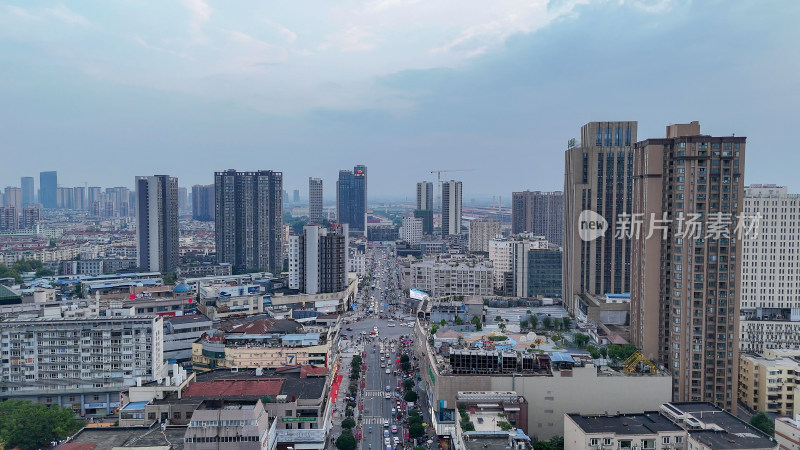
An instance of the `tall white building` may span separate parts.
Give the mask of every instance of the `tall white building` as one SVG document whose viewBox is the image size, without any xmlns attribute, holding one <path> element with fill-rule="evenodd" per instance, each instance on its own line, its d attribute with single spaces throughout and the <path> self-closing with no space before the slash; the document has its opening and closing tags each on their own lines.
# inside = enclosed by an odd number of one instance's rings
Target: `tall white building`
<svg viewBox="0 0 800 450">
<path fill-rule="evenodd" d="M 504 286 L 504 274 L 512 271 L 512 241 L 502 238 L 495 238 L 489 240 L 489 259 L 492 263 L 493 269 L 493 273 L 494 287 L 501 290 Z"/>
<path fill-rule="evenodd" d="M 497 236 L 502 234 L 501 222 L 487 219 L 477 219 L 469 221 L 469 238 L 468 249 L 472 252 L 489 252 L 489 241 Z"/>
<path fill-rule="evenodd" d="M 417 195 L 416 210 L 433 210 L 433 201 L 434 203 L 433 194 L 433 182 L 422 181 L 417 183 Z"/>
<path fill-rule="evenodd" d="M 740 314 L 740 350 L 759 352 L 772 348 L 800 348 L 800 195 L 787 193 L 787 188 L 782 186 L 753 184 L 745 188 L 744 211 L 745 216 L 761 215 L 756 232 L 748 233 L 741 242 L 743 246 L 741 275 L 742 279 Z"/>
<path fill-rule="evenodd" d="M 455 235 L 461 234 L 462 204 L 462 182 L 451 180 L 442 183 L 441 214 L 441 232 L 442 236 Z"/>
<path fill-rule="evenodd" d="M 399 238 L 411 245 L 418 245 L 422 239 L 423 231 L 423 219 L 412 217 L 404 217 L 402 220 L 402 224 L 399 230 Z"/>
<path fill-rule="evenodd" d="M 348 224 L 340 225 L 336 224 L 329 229 L 314 225 L 304 226 L 302 235 L 290 237 L 289 254 L 289 288 L 297 289 L 306 294 L 330 293 L 342 291 L 347 287 L 348 243 Z"/>
<path fill-rule="evenodd" d="M 122 388 L 163 378 L 165 374 L 163 347 L 163 320 L 158 315 L 141 315 L 137 316 L 64 318 L 59 315 L 54 317 L 0 320 L 0 344 L 3 354 L 0 364 L 0 399 L 17 398 L 68 407 L 81 414 L 94 415 L 106 415 L 119 405 L 119 393 Z"/>
</svg>

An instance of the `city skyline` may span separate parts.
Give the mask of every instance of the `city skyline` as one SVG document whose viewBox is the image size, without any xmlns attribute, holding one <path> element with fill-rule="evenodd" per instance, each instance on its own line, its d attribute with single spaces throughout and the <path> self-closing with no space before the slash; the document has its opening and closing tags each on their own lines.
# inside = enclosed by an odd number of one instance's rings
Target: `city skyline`
<svg viewBox="0 0 800 450">
<path fill-rule="evenodd" d="M 4 151 L 15 155 L 15 163 L 0 166 L 0 184 L 17 186 L 21 177 L 57 168 L 63 186 L 112 185 L 137 173 L 172 173 L 188 185 L 212 183 L 213 172 L 221 167 L 266 167 L 286 173 L 285 187 L 303 191 L 308 176 L 319 177 L 333 187 L 338 169 L 359 162 L 372 168 L 374 198 L 389 196 L 401 186 L 410 193 L 415 180 L 430 179 L 430 171 L 448 168 L 474 169 L 458 176 L 468 187 L 467 198 L 529 190 L 554 191 L 561 187 L 561 156 L 577 125 L 597 120 L 638 120 L 640 138 L 660 136 L 663 124 L 700 121 L 713 135 L 746 134 L 765 157 L 751 162 L 748 181 L 792 185 L 791 171 L 769 168 L 770 156 L 778 156 L 799 93 L 793 81 L 797 63 L 791 58 L 800 32 L 794 25 L 800 5 L 784 1 L 763 9 L 758 3 L 737 3 L 736 7 L 681 1 L 602 3 L 509 3 L 497 8 L 464 8 L 464 14 L 448 18 L 449 3 L 425 7 L 419 2 L 371 2 L 341 6 L 319 5 L 337 18 L 333 23 L 305 23 L 307 16 L 291 7 L 275 11 L 261 4 L 244 17 L 224 4 L 199 1 L 165 5 L 162 19 L 151 28 L 142 26 L 146 11 L 122 9 L 110 17 L 105 7 L 91 4 L 31 6 L 21 1 L 0 7 L 0 48 L 9 69 L 0 74 L 0 113 L 8 119 Z M 502 171 L 504 176 L 490 182 L 484 169 Z M 79 44 L 87 41 L 108 42 L 108 50 Z M 659 101 L 659 108 L 644 109 L 639 105 L 646 100 Z M 592 81 L 584 82 L 582 67 L 592 67 Z M 414 33 L 399 33 L 423 16 Z M 790 153 L 787 168 L 800 161 Z M 59 157 L 80 151 L 82 158 Z M 714 33 L 732 27 L 740 33 Z M 81 48 L 73 55 L 62 49 Z"/>
</svg>

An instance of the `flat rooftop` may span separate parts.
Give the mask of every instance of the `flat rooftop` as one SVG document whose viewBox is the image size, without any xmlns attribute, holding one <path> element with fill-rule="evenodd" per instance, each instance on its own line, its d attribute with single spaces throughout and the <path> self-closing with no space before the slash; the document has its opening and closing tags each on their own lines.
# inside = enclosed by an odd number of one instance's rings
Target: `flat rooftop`
<svg viewBox="0 0 800 450">
<path fill-rule="evenodd" d="M 680 431 L 683 429 L 675 424 L 667 418 L 661 415 L 656 411 L 651 411 L 638 414 L 625 414 L 609 416 L 607 415 L 583 415 L 575 413 L 567 414 L 586 434 L 604 433 L 602 434 L 614 433 L 618 435 L 647 435 L 656 434 L 660 432 Z"/>
<path fill-rule="evenodd" d="M 775 441 L 755 428 L 737 418 L 731 414 L 710 403 L 698 402 L 673 402 L 662 405 L 662 409 L 678 414 L 691 415 L 693 419 L 687 418 L 686 423 L 689 427 L 705 425 L 705 429 L 689 429 L 690 436 L 711 449 L 735 449 L 772 448 L 776 446 Z M 716 426 L 717 430 L 710 429 L 712 425 Z"/>
<path fill-rule="evenodd" d="M 110 450 L 116 447 L 140 447 L 169 446 L 173 449 L 180 450 L 184 448 L 183 438 L 187 427 L 169 427 L 162 433 L 161 428 L 157 426 L 152 428 L 144 427 L 120 427 L 98 428 L 85 428 L 79 431 L 69 442 L 79 444 L 95 444 L 94 450 Z"/>
</svg>

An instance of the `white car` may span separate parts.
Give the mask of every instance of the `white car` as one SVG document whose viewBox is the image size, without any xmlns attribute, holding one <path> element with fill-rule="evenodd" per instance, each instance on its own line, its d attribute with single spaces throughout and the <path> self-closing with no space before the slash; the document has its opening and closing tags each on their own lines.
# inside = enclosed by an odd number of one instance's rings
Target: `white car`
<svg viewBox="0 0 800 450">
<path fill-rule="evenodd" d="M 399 437 L 395 436 L 393 438 L 394 444 L 395 446 L 399 445 L 400 440 Z"/>
<path fill-rule="evenodd" d="M 389 439 L 388 437 L 384 439 L 385 446 L 389 447 L 391 446 L 391 442 L 390 437 Z"/>
<path fill-rule="evenodd" d="M 390 374 L 391 374 L 391 369 L 387 368 L 385 372 L 387 375 Z"/>
</svg>

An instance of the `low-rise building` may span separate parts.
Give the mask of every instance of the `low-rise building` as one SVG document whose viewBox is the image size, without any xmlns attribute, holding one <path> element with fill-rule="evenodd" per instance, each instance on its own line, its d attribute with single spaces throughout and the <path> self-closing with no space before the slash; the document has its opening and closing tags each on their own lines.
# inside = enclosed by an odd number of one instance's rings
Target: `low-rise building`
<svg viewBox="0 0 800 450">
<path fill-rule="evenodd" d="M 185 450 L 229 449 L 234 450 L 273 450 L 277 447 L 276 430 L 276 422 L 270 419 L 269 415 L 264 408 L 261 400 L 251 401 L 228 401 L 220 399 L 203 401 L 195 410 L 189 423 L 183 441 Z"/>
<path fill-rule="evenodd" d="M 192 360 L 192 345 L 205 333 L 209 333 L 212 329 L 213 323 L 209 318 L 201 314 L 177 316 L 164 318 L 164 359 L 170 362 L 187 362 Z"/>
<path fill-rule="evenodd" d="M 794 419 L 787 417 L 782 417 L 776 418 L 774 431 L 779 450 L 800 450 L 800 415 L 796 415 Z"/>
<path fill-rule="evenodd" d="M 264 309 L 264 301 L 261 292 L 261 287 L 257 285 L 246 285 L 232 286 L 220 284 L 206 285 L 199 285 L 199 296 L 198 300 L 200 311 L 213 320 L 217 320 L 221 318 L 240 315 L 252 315 L 262 313 Z"/>
<path fill-rule="evenodd" d="M 474 259 L 448 261 L 438 258 L 436 259 L 427 259 L 420 262 L 411 264 L 411 286 L 429 293 L 431 297 L 456 296 L 465 296 L 469 295 L 488 296 L 493 294 L 493 275 L 491 262 Z"/>
<path fill-rule="evenodd" d="M 593 415 L 573 413 L 566 414 L 564 422 L 564 448 L 577 450 L 624 449 L 643 449 L 716 450 L 739 449 L 764 450 L 777 448 L 777 442 L 765 434 L 729 413 L 710 403 L 695 402 L 677 403 L 664 403 L 658 410 L 624 414 L 597 414 Z"/>
<path fill-rule="evenodd" d="M 792 416 L 795 409 L 795 389 L 800 387 L 800 380 L 796 377 L 800 372 L 800 350 L 788 351 L 781 351 L 781 357 L 773 352 L 763 355 L 744 353 L 740 355 L 738 381 L 739 399 L 752 410 L 773 413 L 780 416 Z"/>
</svg>

